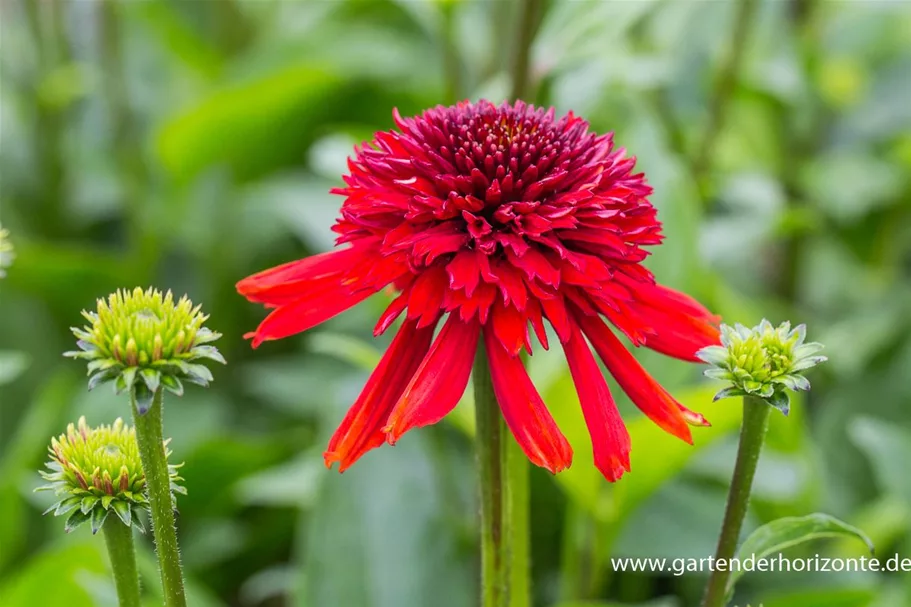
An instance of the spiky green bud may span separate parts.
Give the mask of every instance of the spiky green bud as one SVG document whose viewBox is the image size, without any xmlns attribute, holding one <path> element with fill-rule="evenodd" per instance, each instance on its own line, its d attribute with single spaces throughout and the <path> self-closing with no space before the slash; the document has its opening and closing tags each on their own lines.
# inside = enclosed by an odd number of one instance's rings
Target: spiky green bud
<svg viewBox="0 0 911 607">
<path fill-rule="evenodd" d="M 52 439 L 49 449 L 50 459 L 46 464 L 48 471 L 39 472 L 50 484 L 40 487 L 36 491 L 53 490 L 60 499 L 43 513 L 57 516 L 68 515 L 65 528 L 67 533 L 90 521 L 93 534 L 97 532 L 113 512 L 122 523 L 144 530 L 137 514 L 141 510 L 148 510 L 148 501 L 145 491 L 146 481 L 142 468 L 134 429 L 118 418 L 112 425 L 102 425 L 96 428 L 89 428 L 84 417 L 80 417 L 77 424 L 69 424 L 66 433 Z M 178 481 L 183 480 L 178 474 L 179 465 L 168 465 L 172 493 L 187 493 Z M 165 456 L 171 455 L 165 440 Z"/>
<path fill-rule="evenodd" d="M 704 372 L 705 376 L 730 382 L 730 386 L 722 390 L 715 396 L 715 400 L 729 396 L 752 395 L 761 398 L 787 415 L 789 411 L 789 398 L 786 390 L 810 390 L 810 382 L 800 373 L 828 359 L 818 354 L 823 348 L 822 344 L 815 342 L 805 343 L 806 327 L 802 324 L 792 330 L 788 321 L 775 328 L 768 320 L 763 319 L 760 324 L 751 329 L 739 324 L 733 327 L 721 325 L 721 346 L 710 346 L 700 350 L 696 356 L 713 367 Z"/>
<path fill-rule="evenodd" d="M 5 269 L 11 265 L 15 255 L 13 247 L 8 238 L 9 234 L 7 230 L 3 229 L 1 224 L 0 226 L 0 278 L 6 277 Z"/>
<path fill-rule="evenodd" d="M 183 392 L 183 380 L 205 386 L 214 378 L 206 366 L 191 362 L 200 359 L 209 359 L 224 364 L 225 360 L 215 347 L 209 344 L 222 336 L 202 326 L 208 317 L 184 295 L 176 303 L 170 291 L 163 295 L 160 291 L 150 288 L 145 291 L 138 287 L 132 291 L 119 290 L 105 299 L 98 299 L 96 312 L 82 312 L 83 316 L 92 324 L 81 329 L 72 328 L 80 350 L 65 353 L 66 356 L 88 360 L 89 389 L 112 380 L 117 393 L 131 390 L 140 413 L 145 413 L 151 405 L 153 395 L 160 387 L 180 396 Z"/>
</svg>

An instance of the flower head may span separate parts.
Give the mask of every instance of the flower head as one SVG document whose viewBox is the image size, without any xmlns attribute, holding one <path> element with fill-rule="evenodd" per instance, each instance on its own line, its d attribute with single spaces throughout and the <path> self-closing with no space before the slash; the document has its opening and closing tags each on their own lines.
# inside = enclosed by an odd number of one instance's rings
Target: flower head
<svg viewBox="0 0 911 607">
<path fill-rule="evenodd" d="M 252 334 L 253 346 L 310 329 L 389 286 L 399 293 L 375 326 L 377 336 L 404 314 L 404 321 L 382 360 L 331 441 L 324 459 L 345 469 L 370 449 L 396 440 L 412 428 L 437 422 L 453 408 L 466 388 L 478 342 L 484 342 L 497 398 L 506 422 L 531 461 L 556 473 L 571 464 L 572 451 L 527 375 L 519 353 L 533 350 L 529 325 L 543 348 L 549 348 L 546 324 L 551 324 L 568 360 L 594 446 L 596 464 L 608 479 L 617 480 L 629 466 L 629 436 L 585 337 L 635 404 L 661 427 L 684 440 L 692 441 L 688 423 L 705 425 L 705 419 L 681 406 L 643 370 L 608 326 L 605 319 L 632 342 L 681 359 L 695 361 L 695 351 L 719 340 L 714 317 L 692 298 L 657 284 L 641 262 L 663 238 L 643 175 L 631 172 L 636 160 L 612 144 L 612 135 L 591 134 L 585 121 L 571 113 L 558 119 L 554 112 L 521 103 L 499 105 L 483 101 L 434 108 L 410 119 L 393 113 L 397 129 L 379 133 L 350 159 L 344 187 L 333 191 L 345 197 L 335 229 L 341 248 L 264 271 L 237 284 L 240 294 L 273 310 Z"/>
<path fill-rule="evenodd" d="M 209 344 L 222 336 L 202 326 L 208 317 L 185 296 L 175 302 L 171 291 L 163 295 L 160 291 L 150 288 L 144 291 L 138 287 L 132 291 L 118 290 L 106 300 L 98 299 L 96 312 L 82 312 L 91 325 L 82 329 L 71 328 L 78 340 L 79 351 L 67 352 L 66 356 L 88 360 L 89 389 L 108 381 L 113 381 L 117 393 L 129 390 L 135 397 L 139 411 L 143 414 L 150 404 L 154 393 L 161 387 L 177 395 L 183 394 L 182 380 L 205 386 L 213 379 L 208 367 L 191 362 L 200 359 L 210 359 L 224 364 L 224 359 L 215 347 Z"/>
<path fill-rule="evenodd" d="M 826 357 L 818 354 L 823 348 L 822 344 L 815 342 L 805 343 L 806 327 L 802 324 L 792 330 L 789 321 L 775 327 L 767 320 L 763 319 L 760 324 L 751 329 L 739 324 L 733 327 L 721 325 L 722 346 L 708 346 L 698 352 L 696 356 L 713 367 L 705 371 L 706 376 L 731 382 L 730 386 L 722 390 L 715 396 L 715 400 L 729 396 L 752 395 L 761 397 L 787 415 L 789 409 L 789 399 L 785 388 L 798 391 L 810 389 L 810 382 L 800 373 L 825 361 Z"/>
<path fill-rule="evenodd" d="M 5 277 L 5 268 L 10 266 L 15 256 L 14 250 L 12 245 L 8 238 L 10 233 L 0 225 L 0 278 Z"/>
<path fill-rule="evenodd" d="M 83 416 L 76 425 L 69 423 L 66 433 L 52 439 L 49 451 L 51 459 L 46 465 L 49 471 L 41 471 L 42 478 L 51 482 L 37 490 L 53 490 L 60 499 L 43 514 L 54 513 L 55 517 L 69 514 L 65 527 L 68 532 L 87 522 L 91 522 L 92 532 L 96 534 L 111 513 L 115 514 L 123 524 L 143 529 L 136 512 L 149 507 L 145 491 L 146 480 L 141 465 L 134 428 L 125 425 L 119 417 L 112 425 L 102 425 L 96 428 L 89 428 Z M 185 494 L 186 490 L 177 483 L 182 480 L 177 471 L 178 466 L 168 465 L 172 492 Z M 171 452 L 166 449 L 166 457 Z"/>
</svg>

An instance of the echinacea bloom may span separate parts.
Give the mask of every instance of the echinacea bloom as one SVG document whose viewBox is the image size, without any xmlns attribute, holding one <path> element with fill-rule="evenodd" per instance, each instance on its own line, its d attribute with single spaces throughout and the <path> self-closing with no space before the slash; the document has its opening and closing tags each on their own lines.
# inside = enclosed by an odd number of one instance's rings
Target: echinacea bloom
<svg viewBox="0 0 911 607">
<path fill-rule="evenodd" d="M 703 417 L 683 407 L 640 366 L 607 324 L 611 324 L 633 342 L 677 358 L 695 362 L 698 349 L 719 342 L 715 317 L 690 297 L 657 284 L 652 274 L 640 264 L 648 254 L 643 247 L 660 244 L 662 237 L 643 174 L 631 173 L 636 159 L 613 147 L 612 136 L 589 133 L 587 122 L 571 113 L 557 120 L 554 112 L 521 103 L 499 105 L 481 101 L 431 109 L 411 119 L 393 113 L 397 129 L 379 133 L 350 160 L 345 186 L 332 191 L 345 197 L 335 229 L 340 248 L 258 273 L 237 283 L 239 293 L 273 310 L 251 335 L 253 346 L 310 329 L 389 286 L 399 293 L 376 324 L 375 335 L 383 333 L 404 313 L 404 321 L 363 391 L 332 438 L 324 457 L 327 465 L 338 461 L 343 472 L 367 451 L 386 442 L 393 444 L 409 429 L 435 423 L 452 410 L 466 389 L 479 340 L 487 352 L 494 390 L 507 425 L 531 461 L 555 473 L 571 465 L 572 451 L 527 374 L 519 353 L 532 350 L 529 325 L 543 348 L 549 347 L 545 321 L 552 326 L 564 350 L 593 443 L 595 464 L 611 482 L 629 470 L 630 438 L 586 339 L 633 402 L 660 427 L 691 443 L 689 424 L 707 425 Z"/>
</svg>

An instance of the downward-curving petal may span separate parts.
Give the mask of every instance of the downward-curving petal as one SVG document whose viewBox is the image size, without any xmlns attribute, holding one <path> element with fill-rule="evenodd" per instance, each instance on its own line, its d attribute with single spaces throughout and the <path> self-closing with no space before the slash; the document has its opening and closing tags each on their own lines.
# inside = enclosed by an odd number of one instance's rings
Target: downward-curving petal
<svg viewBox="0 0 911 607">
<path fill-rule="evenodd" d="M 323 253 L 268 269 L 241 280 L 236 286 L 238 292 L 252 302 L 262 303 L 271 306 L 280 306 L 309 295 L 315 290 L 322 290 L 327 278 L 334 279 L 335 284 L 341 284 L 341 275 L 348 270 L 353 259 L 359 254 L 357 249 L 352 247 Z"/>
<path fill-rule="evenodd" d="M 324 454 L 325 463 L 328 468 L 335 462 L 340 462 L 339 472 L 343 472 L 368 451 L 382 444 L 385 440 L 385 434 L 382 429 L 393 407 L 410 381 L 428 351 L 433 335 L 433 327 L 417 328 L 415 321 L 406 321 L 398 332 L 357 399 L 332 437 Z"/>
<path fill-rule="evenodd" d="M 687 442 L 692 443 L 691 432 L 679 404 L 637 361 L 599 317 L 576 313 L 575 318 L 608 370 L 637 407 L 661 428 Z"/>
<path fill-rule="evenodd" d="M 395 406 L 383 431 L 387 434 L 387 441 L 393 445 L 407 430 L 436 423 L 454 408 L 466 388 L 475 356 L 481 325 L 475 320 L 463 322 L 457 314 L 451 314 L 430 349 L 411 381 Z"/>
<path fill-rule="evenodd" d="M 371 290 L 362 290 L 358 292 L 349 292 L 339 284 L 337 288 L 320 292 L 313 295 L 279 307 L 267 316 L 254 332 L 246 334 L 245 337 L 252 338 L 252 346 L 256 349 L 262 342 L 282 338 L 305 331 L 335 316 L 362 301 L 375 292 Z"/>
<path fill-rule="evenodd" d="M 563 345 L 571 373 L 580 401 L 584 416 L 592 441 L 595 465 L 600 470 L 607 480 L 613 482 L 619 480 L 625 472 L 630 470 L 629 456 L 631 445 L 629 435 L 603 376 L 578 327 L 573 322 L 569 338 Z"/>
<path fill-rule="evenodd" d="M 572 459 L 572 450 L 567 440 L 560 431 L 530 379 L 520 358 L 507 352 L 492 331 L 484 330 L 484 338 L 494 391 L 506 423 L 518 443 L 531 462 L 548 470 L 554 474 L 570 466 Z"/>
</svg>

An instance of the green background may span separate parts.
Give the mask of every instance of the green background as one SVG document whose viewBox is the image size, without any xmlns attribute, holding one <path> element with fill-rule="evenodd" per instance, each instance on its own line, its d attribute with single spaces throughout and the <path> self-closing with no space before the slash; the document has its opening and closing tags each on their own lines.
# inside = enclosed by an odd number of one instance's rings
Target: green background
<svg viewBox="0 0 911 607">
<path fill-rule="evenodd" d="M 82 414 L 93 425 L 128 415 L 128 405 L 106 388 L 87 394 L 81 364 L 63 358 L 81 310 L 118 287 L 167 287 L 204 305 L 229 366 L 214 369 L 215 384 L 166 401 L 166 431 L 190 493 L 179 501 L 181 542 L 194 606 L 461 607 L 477 603 L 477 521 L 469 402 L 445 421 L 371 453 L 343 476 L 322 467 L 322 450 L 386 343 L 370 337 L 383 295 L 307 333 L 252 351 L 242 337 L 264 314 L 234 293 L 234 282 L 255 271 L 332 247 L 329 231 L 342 199 L 331 195 L 354 145 L 391 126 L 393 106 L 407 116 L 438 103 L 507 96 L 516 3 L 503 1 L 0 1 L 0 215 L 18 253 L 0 291 L 0 606 L 115 605 L 101 540 L 84 529 L 65 537 L 62 521 L 39 516 L 51 497 L 33 493 L 49 439 Z M 810 339 L 825 342 L 830 361 L 810 375 L 815 389 L 785 418 L 775 413 L 747 527 L 787 515 L 826 511 L 866 530 L 882 556 L 911 555 L 911 143 L 911 9 L 907 2 L 547 1 L 531 52 L 536 101 L 585 116 L 597 132 L 613 131 L 646 172 L 667 238 L 647 262 L 662 282 L 695 295 L 729 322 L 807 322 Z M 714 421 L 689 447 L 642 420 L 623 402 L 633 437 L 633 472 L 613 487 L 597 474 L 566 367 L 556 352 L 530 361 L 534 380 L 578 453 L 573 468 L 555 478 L 537 468 L 532 474 L 532 548 L 537 606 L 695 605 L 705 576 L 612 572 L 609 556 L 706 557 L 713 551 L 734 454 L 739 407 L 735 400 L 709 404 L 716 386 L 701 379 L 699 367 L 640 352 L 644 364 L 680 399 Z M 738 587 L 737 604 L 771 607 L 898 607 L 911 604 L 911 576 L 852 572 L 848 574 L 747 574 Z M 788 555 L 862 556 L 864 546 L 848 539 L 790 549 Z M 158 604 L 151 541 L 143 537 L 140 558 L 149 605 Z"/>
</svg>

